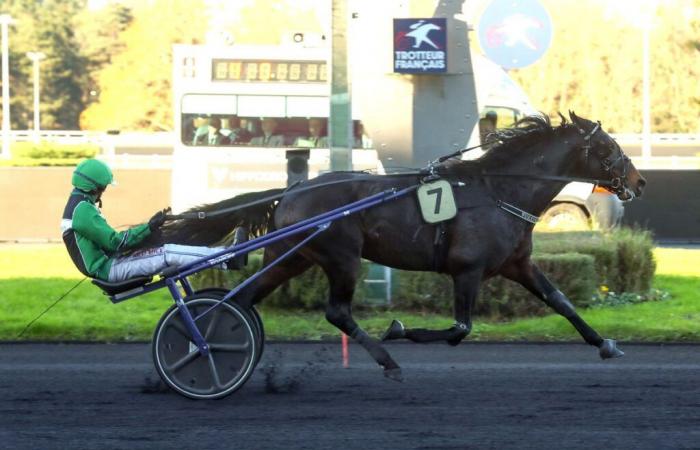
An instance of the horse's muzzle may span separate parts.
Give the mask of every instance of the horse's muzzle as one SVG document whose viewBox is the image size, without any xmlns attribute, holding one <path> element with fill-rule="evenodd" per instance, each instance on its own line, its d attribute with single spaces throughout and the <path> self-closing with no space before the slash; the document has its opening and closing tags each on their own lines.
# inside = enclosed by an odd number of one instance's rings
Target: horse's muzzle
<svg viewBox="0 0 700 450">
<path fill-rule="evenodd" d="M 641 197 L 643 193 L 643 191 L 646 185 L 646 180 L 642 177 L 640 175 L 640 177 L 637 181 L 636 185 L 634 189 L 634 193 L 636 197 Z"/>
</svg>

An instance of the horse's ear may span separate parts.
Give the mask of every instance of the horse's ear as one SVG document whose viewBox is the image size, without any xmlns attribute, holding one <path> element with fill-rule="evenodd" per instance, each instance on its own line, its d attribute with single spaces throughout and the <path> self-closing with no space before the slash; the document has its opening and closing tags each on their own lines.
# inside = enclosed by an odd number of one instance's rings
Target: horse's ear
<svg viewBox="0 0 700 450">
<path fill-rule="evenodd" d="M 569 110 L 569 116 L 571 120 L 571 122 L 581 130 L 585 129 L 584 127 L 584 123 L 582 119 L 576 115 L 574 111 Z"/>
<path fill-rule="evenodd" d="M 561 112 L 556 113 L 558 114 L 561 120 L 561 126 L 563 126 L 567 124 L 567 119 L 563 116 Z"/>
</svg>

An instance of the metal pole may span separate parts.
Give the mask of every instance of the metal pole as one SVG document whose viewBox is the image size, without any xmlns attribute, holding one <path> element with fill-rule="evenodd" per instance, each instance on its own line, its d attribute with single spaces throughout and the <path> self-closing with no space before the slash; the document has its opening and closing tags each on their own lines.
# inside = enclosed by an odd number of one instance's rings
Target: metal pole
<svg viewBox="0 0 700 450">
<path fill-rule="evenodd" d="M 331 80 L 330 115 L 329 120 L 330 150 L 330 169 L 333 171 L 352 170 L 352 157 L 353 137 L 351 108 L 350 81 L 348 75 L 347 46 L 347 0 L 332 0 L 332 33 Z"/>
<path fill-rule="evenodd" d="M 0 25 L 2 41 L 1 46 L 2 80 L 2 111 L 3 115 L 2 124 L 2 149 L 0 157 L 7 159 L 11 158 L 10 147 L 10 114 L 9 81 L 9 43 L 8 28 L 14 21 L 9 14 L 4 14 L 0 16 Z"/>
<path fill-rule="evenodd" d="M 642 143 L 642 154 L 643 158 L 647 158 L 651 157 L 650 132 L 650 115 L 649 74 L 650 70 L 649 65 L 649 28 L 647 24 L 643 30 L 643 125 L 642 134 L 643 138 Z"/>
<path fill-rule="evenodd" d="M 642 157 L 646 159 L 652 157 L 651 146 L 651 134 L 650 111 L 650 31 L 656 7 L 655 2 L 652 1 L 645 14 L 643 26 L 643 93 L 643 107 L 642 152 Z"/>
<path fill-rule="evenodd" d="M 46 56 L 41 52 L 27 52 L 27 56 L 33 61 L 33 88 L 34 102 L 33 106 L 34 110 L 34 140 L 36 143 L 39 139 L 40 125 L 40 110 L 39 105 L 40 105 L 39 72 L 39 61 Z"/>
</svg>

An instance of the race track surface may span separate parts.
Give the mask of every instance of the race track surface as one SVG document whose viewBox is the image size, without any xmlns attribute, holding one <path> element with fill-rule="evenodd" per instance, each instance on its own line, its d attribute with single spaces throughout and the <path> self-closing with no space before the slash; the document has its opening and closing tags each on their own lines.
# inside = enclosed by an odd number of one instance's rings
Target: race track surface
<svg viewBox="0 0 700 450">
<path fill-rule="evenodd" d="M 253 377 L 241 390 L 220 401 L 194 401 L 144 385 L 146 375 L 154 376 L 147 344 L 106 345 L 0 344 L 0 448 L 133 449 L 167 448 L 172 449 L 218 448 L 235 449 L 381 449 L 546 448 L 629 449 L 700 448 L 700 346 L 621 345 L 628 355 L 618 360 L 600 362 L 596 350 L 585 345 L 463 344 L 456 348 L 440 345 L 396 344 L 386 346 L 404 370 L 405 383 L 387 380 L 360 347 L 350 346 L 351 368 L 340 367 L 340 344 L 301 344 L 270 344 Z"/>
</svg>

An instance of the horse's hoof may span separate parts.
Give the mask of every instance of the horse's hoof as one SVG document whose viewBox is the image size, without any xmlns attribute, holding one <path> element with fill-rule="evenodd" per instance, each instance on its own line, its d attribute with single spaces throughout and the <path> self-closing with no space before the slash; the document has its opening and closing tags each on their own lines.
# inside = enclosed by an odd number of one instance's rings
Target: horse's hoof
<svg viewBox="0 0 700 450">
<path fill-rule="evenodd" d="M 601 359 L 608 359 L 622 357 L 625 353 L 619 349 L 616 344 L 616 341 L 612 339 L 605 339 L 603 343 L 600 348 L 599 352 Z"/>
<path fill-rule="evenodd" d="M 401 382 L 403 382 L 403 378 L 401 368 L 397 367 L 395 368 L 389 369 L 385 369 L 384 372 L 385 377 L 386 377 L 394 381 Z"/>
<path fill-rule="evenodd" d="M 403 324 L 399 320 L 394 319 L 387 330 L 382 336 L 381 340 L 383 341 L 404 338 L 405 336 L 405 328 Z"/>
</svg>

